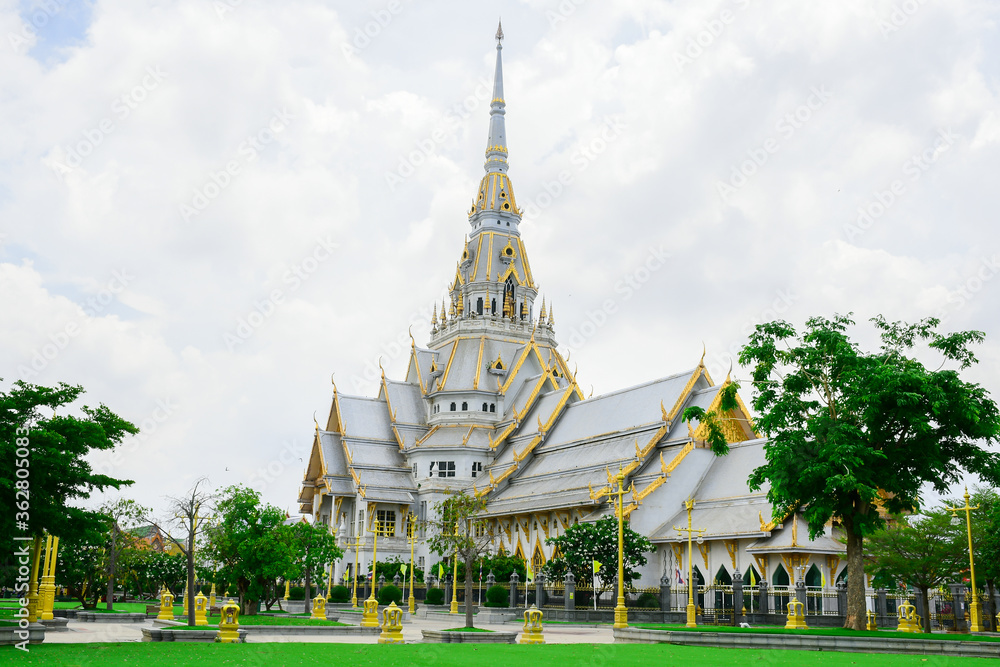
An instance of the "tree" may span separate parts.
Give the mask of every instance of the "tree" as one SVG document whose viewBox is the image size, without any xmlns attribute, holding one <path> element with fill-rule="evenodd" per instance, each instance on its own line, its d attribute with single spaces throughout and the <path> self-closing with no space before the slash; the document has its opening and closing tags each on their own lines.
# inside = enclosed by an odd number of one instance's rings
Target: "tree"
<svg viewBox="0 0 1000 667">
<path fill-rule="evenodd" d="M 206 478 L 199 478 L 185 495 L 177 497 L 169 497 L 168 510 L 172 516 L 164 521 L 158 521 L 148 515 L 141 519 L 150 524 L 162 534 L 166 540 L 176 545 L 186 560 L 186 568 L 188 616 L 188 626 L 195 626 L 194 606 L 195 590 L 195 551 L 198 536 L 204 532 L 207 516 L 201 513 L 210 509 L 210 504 L 215 496 L 201 487 L 207 482 Z M 179 526 L 184 534 L 183 542 L 173 536 L 162 527 L 171 524 Z"/>
<path fill-rule="evenodd" d="M 102 404 L 98 408 L 80 407 L 81 415 L 58 415 L 57 411 L 75 402 L 84 392 L 82 387 L 61 383 L 56 387 L 35 386 L 18 380 L 8 392 L 0 392 L 0 495 L 4 500 L 4 511 L 0 513 L 0 544 L 3 548 L 7 576 L 13 571 L 14 535 L 41 536 L 47 532 L 65 539 L 89 528 L 97 531 L 102 519 L 98 512 L 77 506 L 76 501 L 88 499 L 93 491 L 130 485 L 132 481 L 95 473 L 86 458 L 92 451 L 111 450 L 128 435 L 137 433 L 138 429 Z M 15 513 L 15 494 L 30 501 L 30 512 Z M 25 460 L 30 472 L 27 480 L 17 477 L 16 468 Z M 43 417 L 43 408 L 52 415 Z"/>
<path fill-rule="evenodd" d="M 923 598 L 923 605 L 919 612 L 923 618 L 925 632 L 931 633 L 928 590 L 954 580 L 956 572 L 961 569 L 965 557 L 961 537 L 950 522 L 950 514 L 940 509 L 905 518 L 899 517 L 883 529 L 868 536 L 866 549 L 869 562 L 865 570 L 884 580 L 900 581 L 921 591 Z"/>
<path fill-rule="evenodd" d="M 334 536 L 327 527 L 315 525 L 301 521 L 289 526 L 282 525 L 282 529 L 288 533 L 288 540 L 292 549 L 292 556 L 295 567 L 287 574 L 294 578 L 298 578 L 304 571 L 305 587 L 307 592 L 305 602 L 306 610 L 311 611 L 311 601 L 308 593 L 310 589 L 310 576 L 312 572 L 322 571 L 324 567 L 344 556 L 342 550 L 338 547 Z"/>
<path fill-rule="evenodd" d="M 103 565 L 105 544 L 107 544 L 107 533 L 99 523 L 97 526 L 86 525 L 60 538 L 60 548 L 56 566 L 56 580 L 67 587 L 69 595 L 78 600 L 85 609 L 94 609 L 99 599 L 104 569 Z M 88 597 L 93 600 L 88 602 Z"/>
<path fill-rule="evenodd" d="M 472 568 L 479 557 L 489 549 L 494 539 L 487 522 L 477 517 L 486 509 L 486 496 L 478 497 L 460 492 L 435 505 L 436 519 L 430 522 L 436 532 L 429 541 L 431 549 L 442 556 L 455 554 L 464 561 L 465 579 L 465 627 L 473 627 L 473 581 Z"/>
<path fill-rule="evenodd" d="M 602 566 L 597 575 L 602 588 L 607 589 L 613 585 L 617 577 L 618 549 L 618 521 L 616 516 L 606 516 L 593 523 L 578 523 L 571 526 L 561 535 L 545 539 L 547 544 L 556 546 L 559 555 L 549 561 L 542 570 L 546 576 L 558 579 L 563 578 L 567 572 L 572 572 L 577 582 L 590 582 L 593 575 L 593 561 L 598 561 Z M 654 550 L 648 538 L 632 530 L 626 521 L 623 532 L 624 562 L 623 581 L 625 588 L 642 575 L 635 569 L 648 563 L 645 554 Z"/>
<path fill-rule="evenodd" d="M 119 499 L 103 504 L 99 511 L 107 523 L 107 543 L 105 553 L 105 570 L 107 578 L 106 610 L 113 611 L 113 605 L 116 569 L 119 559 L 126 549 L 136 547 L 137 539 L 129 529 L 142 521 L 143 517 L 148 515 L 152 511 L 130 499 Z"/>
<path fill-rule="evenodd" d="M 275 506 L 263 503 L 257 491 L 237 484 L 222 490 L 216 506 L 217 519 L 209 531 L 205 555 L 219 565 L 218 576 L 235 585 L 240 598 L 243 615 L 257 615 L 260 601 L 266 596 L 269 585 L 280 577 L 297 576 L 299 564 L 295 560 L 290 531 L 284 529 L 285 512 Z"/>
<path fill-rule="evenodd" d="M 863 538 L 884 526 L 882 510 L 893 515 L 918 511 L 920 486 L 928 482 L 941 494 L 958 481 L 962 469 L 977 473 L 995 485 L 1000 479 L 1000 456 L 983 447 L 998 440 L 1000 424 L 997 407 L 983 387 L 963 381 L 950 364 L 964 370 L 977 361 L 969 347 L 984 340 L 984 333 L 973 331 L 944 335 L 935 330 L 940 321 L 931 317 L 916 324 L 888 323 L 881 316 L 871 319 L 882 340 L 879 352 L 864 352 L 848 337 L 847 328 L 855 323 L 848 316 L 835 315 L 832 319 L 810 318 L 801 336 L 788 322 L 776 321 L 758 325 L 738 357 L 741 365 L 753 365 L 754 407 L 760 416 L 755 426 L 770 439 L 765 446 L 766 462 L 751 473 L 748 485 L 755 490 L 770 485 L 767 494 L 777 521 L 800 509 L 815 539 L 831 518 L 839 521 L 847 537 L 848 601 L 845 627 L 862 631 L 865 624 Z M 922 354 L 935 353 L 944 359 L 937 370 L 928 370 L 911 352 L 917 342 L 927 342 Z"/>
<path fill-rule="evenodd" d="M 997 615 L 1000 611 L 996 607 L 996 589 L 1000 582 L 1000 496 L 995 489 L 975 489 L 972 502 L 981 506 L 973 527 L 979 524 L 978 537 L 976 544 L 978 567 L 977 571 L 984 579 L 988 593 L 987 611 L 995 632 L 998 630 Z"/>
</svg>

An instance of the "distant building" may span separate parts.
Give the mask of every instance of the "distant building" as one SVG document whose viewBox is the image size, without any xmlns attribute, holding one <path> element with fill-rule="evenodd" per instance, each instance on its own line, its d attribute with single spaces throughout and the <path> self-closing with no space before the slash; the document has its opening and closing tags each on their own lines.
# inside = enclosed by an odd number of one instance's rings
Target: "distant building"
<svg viewBox="0 0 1000 667">
<path fill-rule="evenodd" d="M 569 365 L 557 349 L 554 312 L 543 298 L 537 312 L 538 289 L 519 229 L 522 220 L 509 175 L 501 55 L 502 32 L 498 31 L 496 70 L 483 177 L 468 215 L 469 228 L 449 286 L 450 299 L 435 314 L 428 347 L 412 346 L 405 379 L 392 381 L 383 374 L 377 398 L 347 396 L 334 387 L 329 416 L 316 434 L 299 496 L 300 510 L 343 535 L 364 537 L 359 569 L 366 573 L 372 558 L 371 519 L 379 524 L 378 558 L 410 558 L 406 540 L 408 512 L 425 522 L 434 505 L 458 489 L 486 495 L 498 550 L 530 559 L 537 570 L 554 554 L 545 541 L 575 524 L 613 514 L 609 493 L 610 476 L 623 469 L 629 490 L 625 509 L 633 529 L 649 537 L 656 549 L 642 573 L 642 587 L 687 578 L 686 538 L 672 528 L 687 523 L 683 500 L 694 497 L 693 526 L 707 531 L 694 552 L 694 569 L 700 581 L 729 583 L 738 569 L 746 578 L 783 586 L 802 577 L 810 587 L 831 586 L 845 570 L 844 549 L 831 528 L 813 541 L 799 515 L 775 524 L 764 491 L 751 492 L 745 483 L 751 471 L 764 462 L 764 441 L 756 433 L 745 405 L 726 416 L 725 431 L 732 452 L 718 458 L 706 447 L 704 426 L 690 427 L 679 419 L 686 406 L 718 407 L 721 386 L 714 383 L 702 361 L 677 373 L 605 395 L 585 398 Z M 422 540 L 417 547 L 418 566 L 425 567 L 439 560 Z M 337 578 L 355 566 L 350 554 L 338 563 Z"/>
</svg>

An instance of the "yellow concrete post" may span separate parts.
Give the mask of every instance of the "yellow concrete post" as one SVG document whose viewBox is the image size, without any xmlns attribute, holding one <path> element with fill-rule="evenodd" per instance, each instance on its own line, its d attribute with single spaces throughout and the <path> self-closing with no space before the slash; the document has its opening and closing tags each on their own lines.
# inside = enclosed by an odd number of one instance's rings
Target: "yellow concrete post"
<svg viewBox="0 0 1000 667">
<path fill-rule="evenodd" d="M 529 609 L 524 612 L 524 622 L 522 635 L 518 643 L 523 644 L 544 644 L 542 620 L 543 614 L 536 605 L 532 605 Z"/>
<path fill-rule="evenodd" d="M 383 610 L 382 632 L 377 640 L 379 644 L 404 644 L 404 639 L 402 633 L 402 610 L 392 601 L 390 605 Z"/>
<path fill-rule="evenodd" d="M 50 620 L 54 617 L 54 600 L 56 592 L 55 579 L 55 574 L 58 554 L 59 536 L 53 536 L 52 541 L 52 553 L 49 560 L 48 587 L 47 597 L 45 603 L 45 612 L 42 618 Z"/>
<path fill-rule="evenodd" d="M 174 620 L 174 610 L 173 612 L 174 596 L 164 586 L 160 595 L 160 608 L 157 617 L 158 620 Z"/>
<path fill-rule="evenodd" d="M 787 629 L 809 629 L 804 618 L 804 605 L 801 601 L 793 600 L 787 604 L 787 621 L 785 627 Z"/>
<path fill-rule="evenodd" d="M 219 624 L 219 631 L 215 642 L 228 643 L 238 643 L 240 639 L 238 631 L 239 627 L 239 607 L 231 598 L 227 603 L 222 606 Z"/>
<path fill-rule="evenodd" d="M 195 606 L 195 625 L 198 626 L 208 625 L 207 614 L 207 608 L 208 598 L 199 590 L 194 600 Z"/>
<path fill-rule="evenodd" d="M 50 534 L 46 539 L 46 547 L 42 570 L 40 577 L 37 612 L 40 621 L 53 619 L 52 612 L 48 610 L 48 602 L 50 586 L 49 570 L 52 553 L 52 544 L 53 538 Z"/>
<path fill-rule="evenodd" d="M 326 606 L 327 602 L 326 598 L 321 595 L 317 595 L 313 600 L 311 619 L 316 620 L 327 620 L 326 611 Z"/>
</svg>

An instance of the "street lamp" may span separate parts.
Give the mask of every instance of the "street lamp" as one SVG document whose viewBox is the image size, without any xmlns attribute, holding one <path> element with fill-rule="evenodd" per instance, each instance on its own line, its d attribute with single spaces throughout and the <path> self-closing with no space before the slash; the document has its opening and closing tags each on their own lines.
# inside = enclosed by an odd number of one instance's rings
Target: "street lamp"
<svg viewBox="0 0 1000 667">
<path fill-rule="evenodd" d="M 698 533 L 697 542 L 699 545 L 703 543 L 703 535 L 707 529 L 692 529 L 692 511 L 695 504 L 694 498 L 689 498 L 685 503 L 687 514 L 688 523 L 687 528 L 674 526 L 674 530 L 681 532 L 687 532 L 688 536 L 688 568 L 689 572 L 688 585 L 689 590 L 686 620 L 686 627 L 697 627 L 694 601 L 693 559 L 692 542 L 693 533 Z"/>
<path fill-rule="evenodd" d="M 414 549 L 417 536 L 416 537 L 415 522 L 416 516 L 412 511 L 407 514 L 408 526 L 408 533 L 407 538 L 411 547 L 410 576 L 408 605 L 410 614 L 415 614 L 414 578 Z"/>
<path fill-rule="evenodd" d="M 976 589 L 972 538 L 971 529 L 971 511 L 979 509 L 979 505 L 972 507 L 969 504 L 970 496 L 966 486 L 964 497 L 965 502 L 964 507 L 955 508 L 947 507 L 946 509 L 952 513 L 951 524 L 957 526 L 961 524 L 961 520 L 957 513 L 961 511 L 965 511 L 969 547 L 970 561 L 971 600 L 970 611 L 970 632 L 981 632 L 979 602 Z"/>
<path fill-rule="evenodd" d="M 352 608 L 357 608 L 357 586 L 359 562 L 359 550 L 362 543 L 362 539 L 360 535 L 356 535 L 354 541 L 346 541 L 345 546 L 349 548 L 353 547 L 355 550 L 354 573 L 354 577 L 351 602 L 352 604 Z"/>
<path fill-rule="evenodd" d="M 450 614 L 458 614 L 457 587 L 457 575 L 458 539 L 459 535 L 458 526 L 458 522 L 455 521 L 454 536 L 456 541 L 455 548 L 455 552 L 453 560 L 453 577 L 452 588 L 453 596 L 450 607 Z"/>
<path fill-rule="evenodd" d="M 613 628 L 628 628 L 627 611 L 624 595 L 624 557 L 623 534 L 623 522 L 624 518 L 623 507 L 624 484 L 625 474 L 621 467 L 616 477 L 618 485 L 617 491 L 613 491 L 617 498 L 618 532 L 618 591 L 617 602 L 614 612 Z"/>
</svg>

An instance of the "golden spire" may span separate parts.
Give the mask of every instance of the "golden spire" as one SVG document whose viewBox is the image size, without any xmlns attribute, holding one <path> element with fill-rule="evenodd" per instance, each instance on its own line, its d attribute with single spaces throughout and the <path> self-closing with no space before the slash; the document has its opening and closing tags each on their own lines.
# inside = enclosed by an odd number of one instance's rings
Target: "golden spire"
<svg viewBox="0 0 1000 667">
<path fill-rule="evenodd" d="M 433 307 L 432 318 L 431 320 L 432 328 L 436 328 L 437 326 L 437 307 L 436 302 Z"/>
<path fill-rule="evenodd" d="M 443 325 L 447 322 L 446 315 L 447 317 L 446 303 L 444 299 L 442 299 L 441 316 L 441 324 Z"/>
<path fill-rule="evenodd" d="M 554 326 L 554 307 L 550 306 L 549 310 L 549 314 L 548 325 L 551 330 Z"/>
<path fill-rule="evenodd" d="M 545 298 L 543 295 L 543 298 L 539 318 L 543 323 L 546 318 L 546 307 Z"/>
<path fill-rule="evenodd" d="M 456 312 L 455 301 L 453 300 L 451 304 L 451 306 L 449 310 L 449 317 L 453 320 L 454 320 L 456 316 Z"/>
<path fill-rule="evenodd" d="M 460 318 L 464 314 L 464 300 L 460 295 L 457 301 L 457 313 Z"/>
<path fill-rule="evenodd" d="M 491 302 L 490 297 L 489 287 L 487 286 L 485 299 L 484 302 L 484 311 L 490 314 L 492 314 Z"/>
</svg>

